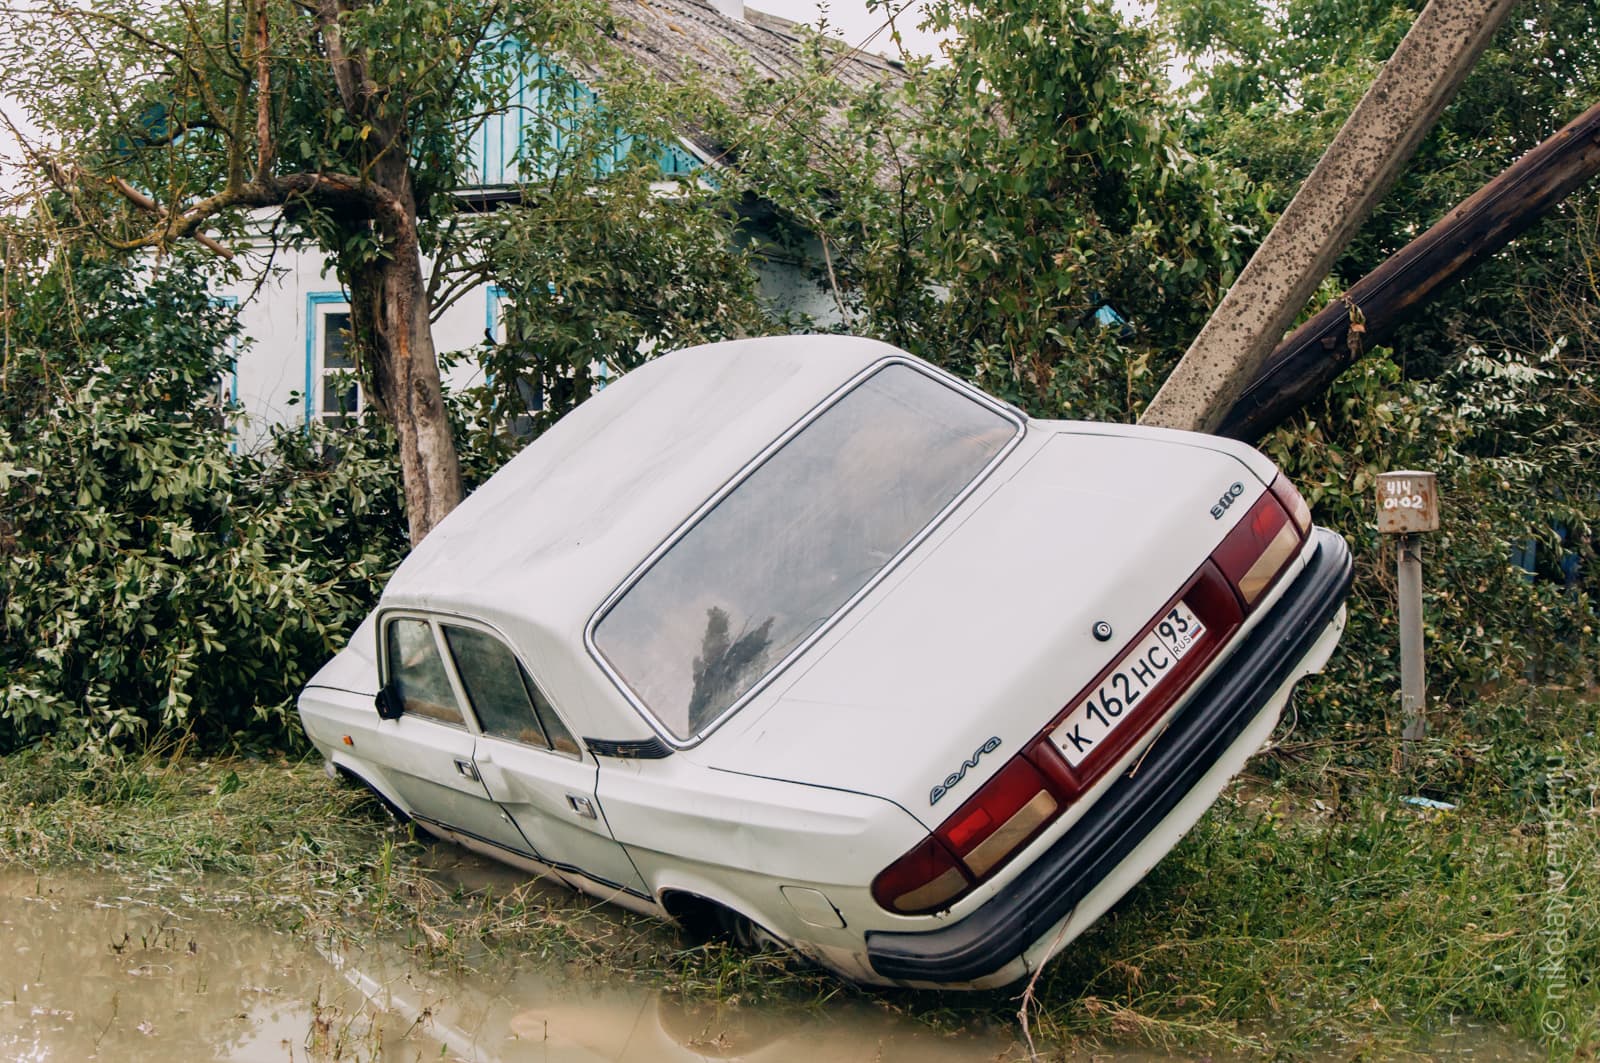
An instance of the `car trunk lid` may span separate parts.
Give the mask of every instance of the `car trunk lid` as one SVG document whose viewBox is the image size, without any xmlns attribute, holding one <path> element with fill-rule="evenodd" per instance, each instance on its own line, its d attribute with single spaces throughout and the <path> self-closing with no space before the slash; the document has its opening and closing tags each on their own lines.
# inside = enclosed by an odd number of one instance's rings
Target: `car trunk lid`
<svg viewBox="0 0 1600 1063">
<path fill-rule="evenodd" d="M 1193 575 L 1265 487 L 1246 461 L 1259 456 L 1193 443 L 1180 434 L 1068 429 L 1050 434 L 993 493 L 960 511 L 816 648 L 797 671 L 734 719 L 695 755 L 724 770 L 866 793 L 895 801 L 933 828 L 1022 747 L 1111 662 L 1131 648 L 1154 616 Z M 1095 636 L 1100 625 L 1110 628 L 1108 639 Z"/>
</svg>

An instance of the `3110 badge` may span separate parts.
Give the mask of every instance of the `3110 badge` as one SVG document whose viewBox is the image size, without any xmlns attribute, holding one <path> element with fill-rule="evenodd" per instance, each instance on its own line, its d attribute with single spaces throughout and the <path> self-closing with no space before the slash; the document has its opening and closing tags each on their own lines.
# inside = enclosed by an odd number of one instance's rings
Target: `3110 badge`
<svg viewBox="0 0 1600 1063">
<path fill-rule="evenodd" d="M 1126 719 L 1135 705 L 1160 684 L 1174 664 L 1189 652 L 1205 633 L 1205 626 L 1185 603 L 1180 602 L 1170 610 L 1134 648 L 1122 658 L 1103 682 L 1077 705 L 1064 721 L 1052 731 L 1052 741 L 1072 766 L 1076 767 Z"/>
</svg>

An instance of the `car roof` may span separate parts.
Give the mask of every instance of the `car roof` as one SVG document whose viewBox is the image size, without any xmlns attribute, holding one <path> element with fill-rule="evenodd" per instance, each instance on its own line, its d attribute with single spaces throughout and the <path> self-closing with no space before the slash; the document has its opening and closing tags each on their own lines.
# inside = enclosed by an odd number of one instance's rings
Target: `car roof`
<svg viewBox="0 0 1600 1063">
<path fill-rule="evenodd" d="M 612 382 L 534 441 L 474 492 L 427 536 L 398 568 L 383 594 L 380 608 L 413 608 L 470 614 L 510 629 L 532 624 L 572 646 L 600 603 L 683 521 L 772 441 L 852 378 L 883 358 L 908 358 L 890 345 L 855 337 L 800 335 L 741 340 L 688 348 L 664 355 Z"/>
</svg>

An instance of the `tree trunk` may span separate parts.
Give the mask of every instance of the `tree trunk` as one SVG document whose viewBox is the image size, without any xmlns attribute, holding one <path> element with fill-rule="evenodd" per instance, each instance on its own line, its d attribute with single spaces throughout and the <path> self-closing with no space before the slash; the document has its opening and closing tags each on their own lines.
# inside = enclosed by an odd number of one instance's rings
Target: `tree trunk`
<svg viewBox="0 0 1600 1063">
<path fill-rule="evenodd" d="M 411 152 L 402 111 L 369 76 L 368 57 L 361 49 L 347 50 L 341 21 L 360 1 L 347 6 L 346 0 L 320 0 L 311 8 L 342 106 L 375 154 L 353 187 L 341 188 L 338 196 L 363 203 L 345 222 L 357 226 L 369 221 L 383 252 L 361 251 L 340 265 L 350 287 L 352 331 L 376 408 L 395 427 L 411 545 L 415 547 L 460 501 L 463 496 L 458 456 L 443 402 L 437 357 L 431 334 L 430 302 L 422 274 L 417 226 L 418 210 L 411 170 Z"/>
<path fill-rule="evenodd" d="M 430 306 L 420 262 L 416 232 L 416 211 L 407 173 L 402 169 L 390 190 L 394 195 L 374 223 L 384 238 L 388 256 L 368 259 L 349 273 L 353 333 L 368 360 L 366 375 L 372 386 L 372 401 L 396 430 L 400 467 L 411 544 L 414 548 L 463 498 L 458 456 L 443 401 L 437 356 L 431 333 Z"/>
</svg>

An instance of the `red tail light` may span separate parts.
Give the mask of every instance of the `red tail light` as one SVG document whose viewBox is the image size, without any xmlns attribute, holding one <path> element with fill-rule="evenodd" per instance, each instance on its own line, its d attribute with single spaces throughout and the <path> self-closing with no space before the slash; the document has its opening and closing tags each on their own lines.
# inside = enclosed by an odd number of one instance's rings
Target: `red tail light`
<svg viewBox="0 0 1600 1063">
<path fill-rule="evenodd" d="M 1287 476 L 1280 474 L 1271 485 L 1270 490 L 1284 508 L 1299 531 L 1302 538 L 1310 532 L 1312 525 L 1311 509 L 1302 496 Z"/>
<path fill-rule="evenodd" d="M 945 908 L 991 875 L 1057 817 L 1064 804 L 1044 777 L 1020 754 L 1007 763 L 927 839 L 878 875 L 871 888 L 875 899 L 886 909 L 904 914 L 920 914 Z"/>
<path fill-rule="evenodd" d="M 873 881 L 872 893 L 876 901 L 886 909 L 904 914 L 917 914 L 939 910 L 970 890 L 974 883 L 961 869 L 955 857 L 933 836 L 929 837 L 880 873 Z"/>
<path fill-rule="evenodd" d="M 949 819 L 934 834 L 962 861 L 969 873 L 980 879 L 996 868 L 1013 852 L 1037 833 L 1040 828 L 1054 818 L 1061 804 L 1047 787 L 1046 781 L 1030 763 L 1019 756 L 1012 759 Z"/>
<path fill-rule="evenodd" d="M 1280 475 L 1269 491 L 1263 494 L 1212 555 L 1214 561 L 1239 594 L 1247 612 L 1258 602 L 1297 553 L 1310 527 L 1310 510 L 1286 478 Z"/>
</svg>

